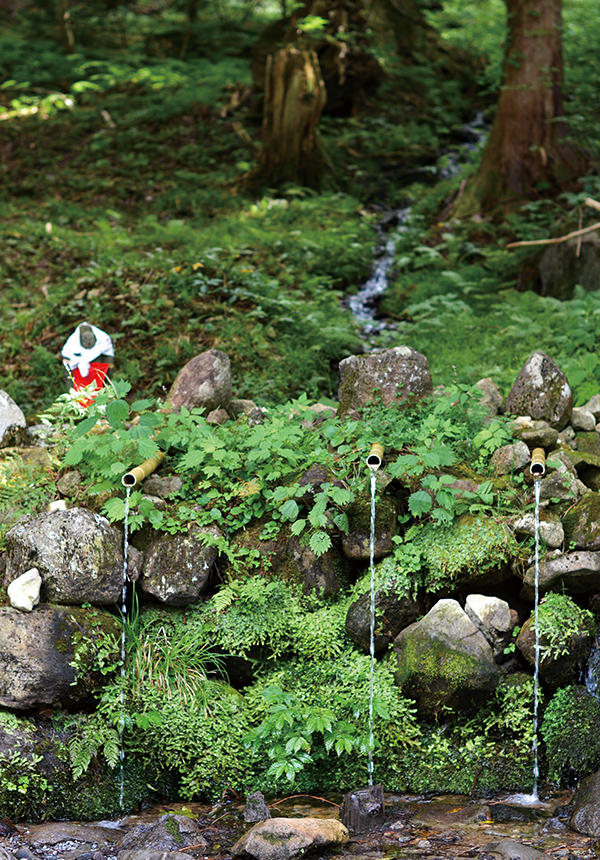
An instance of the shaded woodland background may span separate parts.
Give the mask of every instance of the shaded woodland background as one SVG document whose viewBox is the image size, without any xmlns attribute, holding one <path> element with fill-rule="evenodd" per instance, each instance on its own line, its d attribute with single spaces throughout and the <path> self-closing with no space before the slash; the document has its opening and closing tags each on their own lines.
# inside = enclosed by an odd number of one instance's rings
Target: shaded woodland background
<svg viewBox="0 0 600 860">
<path fill-rule="evenodd" d="M 427 353 L 436 381 L 473 380 L 489 374 L 505 387 L 532 348 L 547 348 L 585 399 L 600 380 L 595 348 L 597 303 L 592 273 L 578 292 L 582 256 L 597 266 L 594 233 L 556 265 L 570 270 L 565 285 L 548 287 L 539 267 L 543 246 L 505 249 L 510 241 L 549 238 L 589 226 L 597 217 L 584 200 L 598 197 L 598 14 L 589 0 L 491 0 L 387 0 L 297 4 L 245 2 L 18 2 L 3 0 L 0 15 L 1 312 L 0 384 L 32 416 L 65 389 L 58 355 L 65 338 L 84 317 L 116 338 L 116 373 L 130 380 L 136 393 L 162 394 L 186 359 L 213 345 L 230 353 L 240 393 L 266 404 L 306 392 L 312 397 L 335 397 L 339 359 L 365 348 L 344 300 L 367 278 L 380 220 L 397 232 L 396 264 L 379 312 L 396 323 L 370 345 L 408 344 Z M 398 231 L 393 212 L 410 205 L 411 217 Z"/>
</svg>

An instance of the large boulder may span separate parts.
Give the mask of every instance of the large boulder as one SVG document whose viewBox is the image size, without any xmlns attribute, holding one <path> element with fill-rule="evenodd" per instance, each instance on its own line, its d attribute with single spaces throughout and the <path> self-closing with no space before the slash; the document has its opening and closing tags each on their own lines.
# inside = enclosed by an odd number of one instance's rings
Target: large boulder
<svg viewBox="0 0 600 860">
<path fill-rule="evenodd" d="M 583 780 L 580 784 L 573 799 L 574 812 L 570 820 L 570 825 L 574 830 L 594 838 L 600 837 L 600 771 Z"/>
<path fill-rule="evenodd" d="M 407 346 L 398 346 L 382 352 L 365 355 L 353 355 L 340 362 L 339 368 L 340 372 L 339 401 L 338 415 L 342 417 L 354 409 L 359 411 L 369 404 L 381 400 L 386 406 L 420 399 L 433 393 L 432 379 L 427 359 L 421 354 Z"/>
<path fill-rule="evenodd" d="M 435 718 L 449 708 L 458 712 L 469 711 L 478 706 L 498 685 L 501 675 L 488 642 L 454 599 L 439 600 L 424 618 L 401 631 L 394 641 L 396 664 L 395 679 L 406 696 L 415 699 L 420 713 L 425 717 Z"/>
<path fill-rule="evenodd" d="M 555 430 L 562 430 L 569 421 L 573 404 L 573 396 L 567 378 L 554 361 L 541 351 L 536 351 L 530 355 L 518 375 L 507 397 L 506 410 L 509 414 L 530 416 L 534 419 L 546 420 Z"/>
<path fill-rule="evenodd" d="M 178 411 L 182 406 L 188 409 L 197 408 L 202 408 L 208 413 L 221 407 L 227 409 L 232 397 L 232 382 L 229 356 L 222 351 L 211 349 L 196 356 L 192 359 L 180 370 L 167 395 L 166 406 Z"/>
<path fill-rule="evenodd" d="M 551 549 L 562 547 L 565 537 L 563 526 L 558 517 L 543 510 L 538 522 L 539 538 L 541 543 Z M 511 522 L 511 527 L 517 536 L 527 536 L 534 537 L 536 526 L 534 513 L 526 513 Z"/>
<path fill-rule="evenodd" d="M 6 585 L 33 567 L 37 568 L 42 579 L 42 599 L 48 602 L 67 604 L 81 604 L 87 602 L 98 605 L 114 604 L 120 597 L 123 581 L 123 538 L 121 532 L 109 524 L 107 519 L 86 509 L 74 507 L 64 511 L 47 512 L 36 517 L 22 519 L 9 530 L 6 537 Z M 131 548 L 129 559 L 130 578 L 135 579 L 140 560 L 139 553 Z"/>
<path fill-rule="evenodd" d="M 145 549 L 142 573 L 139 583 L 142 590 L 168 605 L 175 606 L 183 606 L 196 601 L 206 588 L 212 566 L 216 560 L 218 553 L 217 547 L 202 544 L 202 536 L 207 535 L 218 539 L 222 534 L 216 526 L 200 526 L 191 522 L 186 531 L 173 534 L 157 533 Z"/>
<path fill-rule="evenodd" d="M 18 445 L 24 442 L 26 434 L 26 423 L 24 415 L 22 411 L 12 398 L 4 391 L 0 389 L 0 448 Z"/>
<path fill-rule="evenodd" d="M 115 641 L 115 660 L 118 655 L 119 623 L 111 616 L 80 608 L 43 604 L 30 613 L 24 613 L 10 607 L 0 607 L 0 706 L 22 710 L 42 705 L 50 705 L 60 702 L 71 702 L 88 696 L 94 679 L 85 675 L 95 649 L 88 649 L 89 654 L 82 657 L 83 663 L 78 674 L 71 664 L 74 658 L 74 644 L 81 635 L 93 641 L 99 632 L 98 627 Z"/>
<path fill-rule="evenodd" d="M 478 594 L 471 594 L 465 600 L 465 612 L 475 625 L 482 633 L 492 648 L 493 653 L 496 660 L 501 660 L 504 654 L 504 650 L 511 638 L 512 632 L 518 620 L 516 613 L 512 614 L 508 602 L 496 597 Z"/>
<path fill-rule="evenodd" d="M 305 818 L 274 818 L 257 824 L 236 842 L 231 851 L 234 856 L 247 854 L 259 860 L 287 860 L 298 855 L 303 855 L 308 851 L 334 846 L 342 846 L 348 841 L 349 835 L 347 828 L 339 821 L 335 819 Z"/>
</svg>

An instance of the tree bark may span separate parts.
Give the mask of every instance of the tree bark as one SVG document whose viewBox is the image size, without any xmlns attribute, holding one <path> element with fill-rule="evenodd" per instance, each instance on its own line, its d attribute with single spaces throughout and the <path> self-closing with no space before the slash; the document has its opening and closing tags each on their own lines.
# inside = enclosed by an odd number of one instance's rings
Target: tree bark
<svg viewBox="0 0 600 860">
<path fill-rule="evenodd" d="M 75 41 L 70 19 L 69 0 L 58 0 L 57 5 L 57 13 L 59 30 L 65 53 L 70 54 L 75 52 Z"/>
<path fill-rule="evenodd" d="M 585 170 L 586 160 L 582 153 L 566 140 L 567 125 L 563 118 L 562 83 L 563 78 L 561 0 L 505 0 L 508 13 L 508 35 L 503 68 L 503 79 L 498 104 L 489 139 L 479 168 L 456 207 L 455 213 L 464 215 L 479 209 L 489 209 L 501 204 L 510 204 L 539 193 L 555 192 L 567 187 Z"/>
<path fill-rule="evenodd" d="M 276 185 L 286 182 L 319 188 L 326 162 L 317 134 L 316 128 L 327 97 L 316 54 L 307 47 L 291 44 L 268 56 L 266 72 L 262 146 L 256 167 L 247 179 L 250 186 L 263 184 Z"/>
</svg>

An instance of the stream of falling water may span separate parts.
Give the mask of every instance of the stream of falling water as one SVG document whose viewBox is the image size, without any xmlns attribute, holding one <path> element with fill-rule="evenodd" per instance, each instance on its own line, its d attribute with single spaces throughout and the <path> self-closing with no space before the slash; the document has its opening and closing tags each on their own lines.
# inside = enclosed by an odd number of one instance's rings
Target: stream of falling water
<svg viewBox="0 0 600 860">
<path fill-rule="evenodd" d="M 374 736 L 373 720 L 374 700 L 375 641 L 375 576 L 374 553 L 375 547 L 376 473 L 375 469 L 371 468 L 370 476 L 371 498 L 370 541 L 370 669 L 369 684 L 368 757 L 368 785 L 373 786 L 374 765 L 373 765 Z"/>
<path fill-rule="evenodd" d="M 534 613 L 535 647 L 534 695 L 533 736 L 533 749 L 534 763 L 533 772 L 534 778 L 532 794 L 534 803 L 538 801 L 538 782 L 539 772 L 538 749 L 538 720 L 539 698 L 539 675 L 540 649 L 538 615 L 539 605 L 539 508 L 541 483 L 539 479 L 534 479 L 535 497 L 535 594 Z"/>
<path fill-rule="evenodd" d="M 121 715 L 119 721 L 120 751 L 120 788 L 119 803 L 120 809 L 124 809 L 124 728 L 125 724 L 124 707 L 125 667 L 126 649 L 126 637 L 125 622 L 127 611 L 126 601 L 127 597 L 128 569 L 128 552 L 129 548 L 128 535 L 128 521 L 130 502 L 131 486 L 126 486 L 124 526 L 123 565 L 123 574 L 121 608 L 122 614 L 121 659 L 121 684 L 120 697 Z"/>
</svg>

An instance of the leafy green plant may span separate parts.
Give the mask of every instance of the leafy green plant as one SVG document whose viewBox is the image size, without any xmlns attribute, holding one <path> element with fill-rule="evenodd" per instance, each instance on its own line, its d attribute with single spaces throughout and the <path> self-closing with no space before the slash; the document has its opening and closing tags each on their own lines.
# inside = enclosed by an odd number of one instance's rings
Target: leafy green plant
<svg viewBox="0 0 600 860">
<path fill-rule="evenodd" d="M 600 760 L 600 748 L 598 728 L 600 724 L 600 702 L 583 687 L 570 686 L 557 690 L 545 709 L 540 731 L 545 743 L 548 766 L 548 777 L 552 782 L 561 783 L 566 780 L 570 784 L 580 780 L 597 770 Z"/>
<path fill-rule="evenodd" d="M 556 659 L 570 651 L 572 637 L 582 632 L 587 632 L 591 634 L 595 631 L 596 623 L 591 611 L 580 608 L 569 595 L 548 592 L 540 603 L 538 614 L 538 627 L 541 644 L 540 655 L 542 659 L 547 658 Z"/>
</svg>

